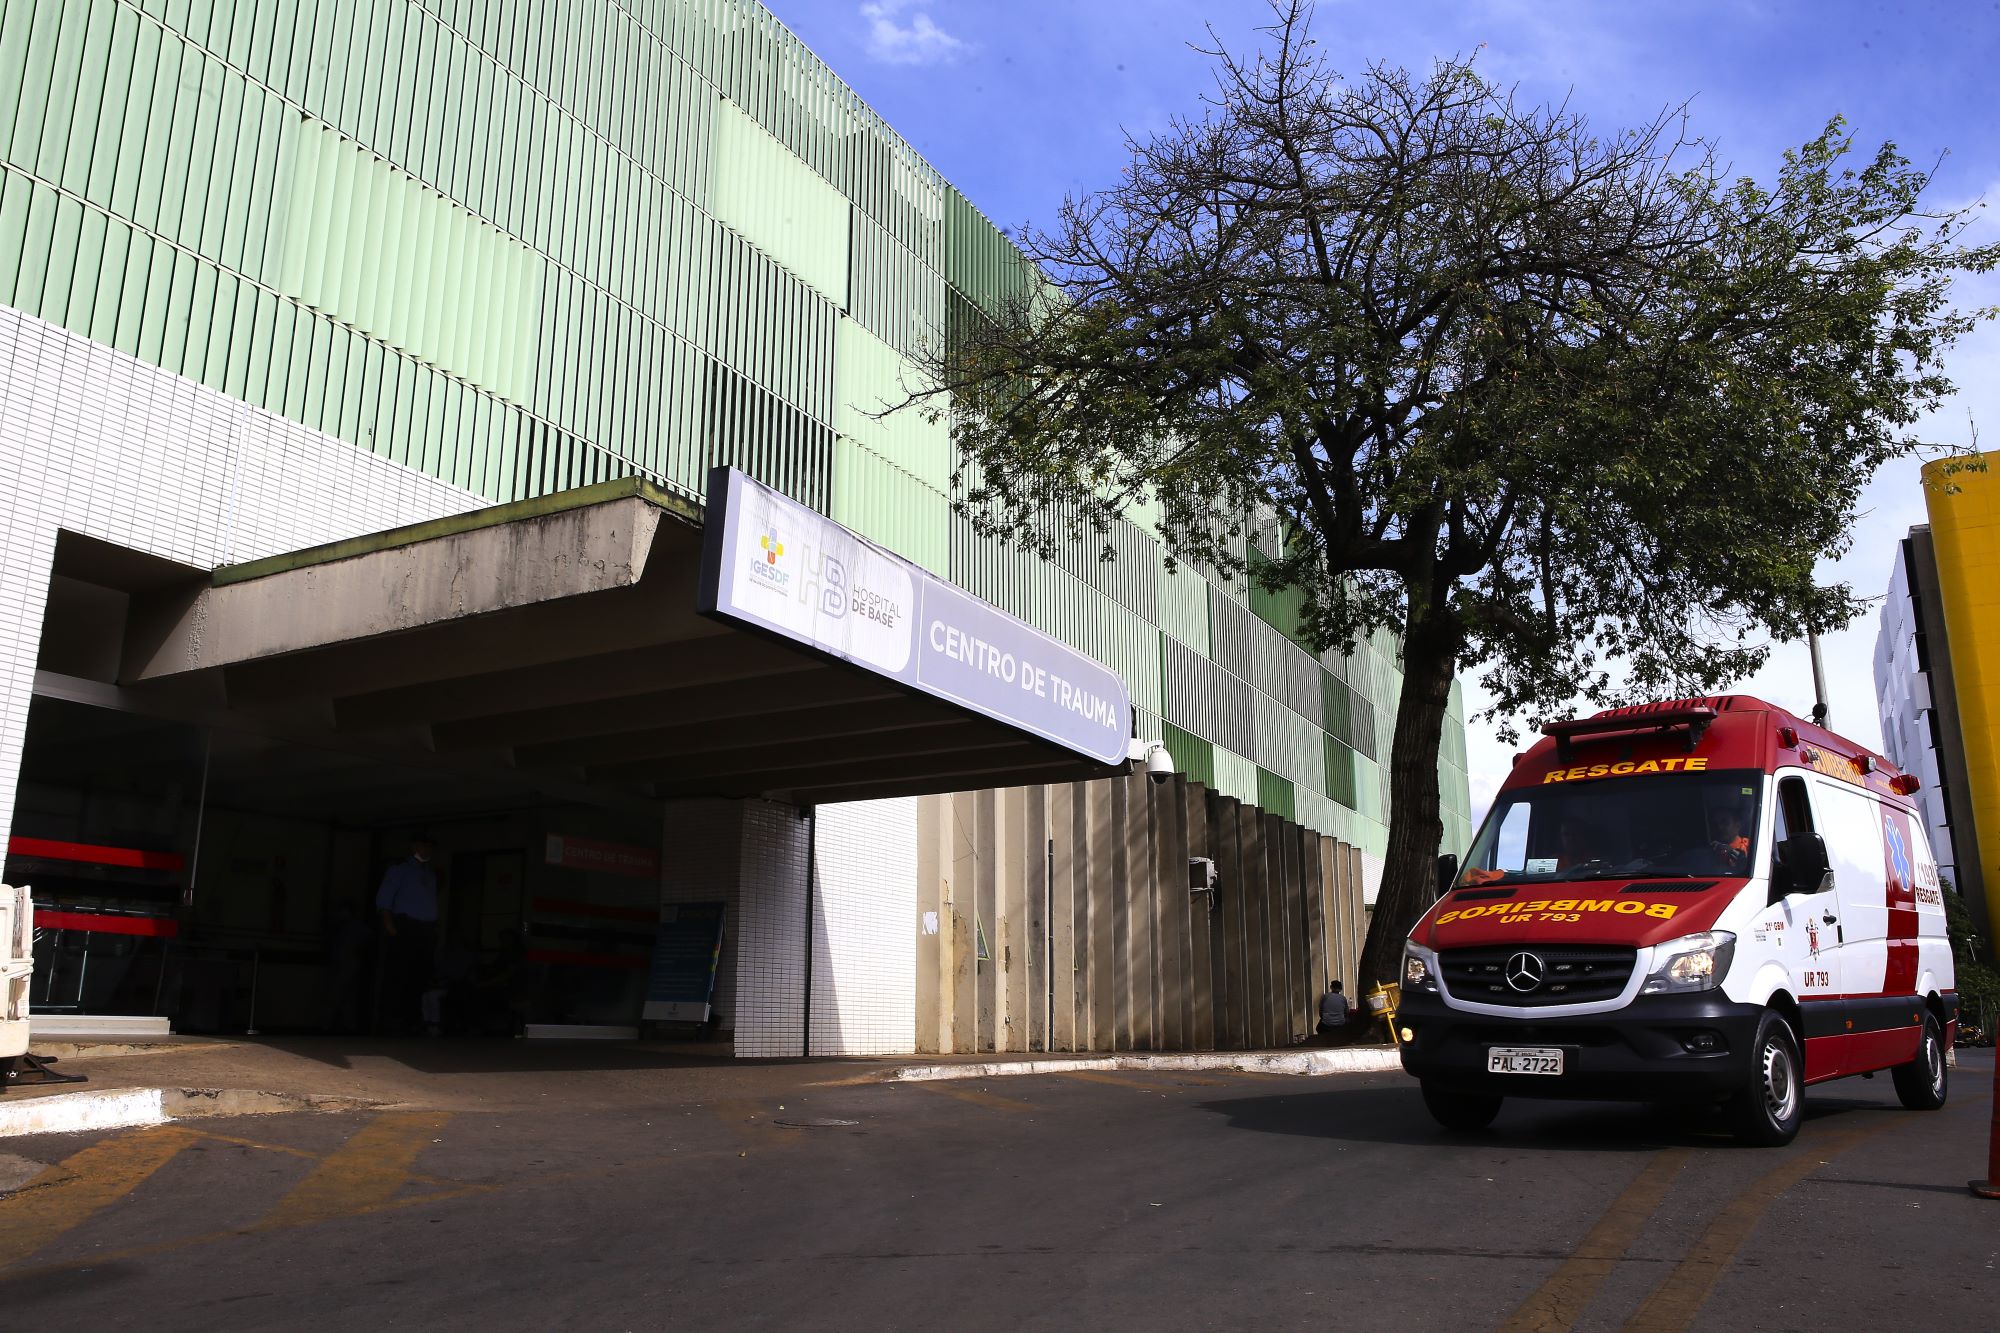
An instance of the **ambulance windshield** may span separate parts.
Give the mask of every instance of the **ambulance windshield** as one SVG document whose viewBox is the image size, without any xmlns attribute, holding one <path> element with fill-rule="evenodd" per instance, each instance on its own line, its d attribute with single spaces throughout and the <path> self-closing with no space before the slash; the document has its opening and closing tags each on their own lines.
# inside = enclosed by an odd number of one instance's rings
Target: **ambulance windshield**
<svg viewBox="0 0 2000 1333">
<path fill-rule="evenodd" d="M 1753 874 L 1764 774 L 1753 770 L 1625 776 L 1543 785 L 1502 793 L 1475 840 L 1456 887 L 1524 882 L 1651 877 L 1739 877 Z"/>
</svg>

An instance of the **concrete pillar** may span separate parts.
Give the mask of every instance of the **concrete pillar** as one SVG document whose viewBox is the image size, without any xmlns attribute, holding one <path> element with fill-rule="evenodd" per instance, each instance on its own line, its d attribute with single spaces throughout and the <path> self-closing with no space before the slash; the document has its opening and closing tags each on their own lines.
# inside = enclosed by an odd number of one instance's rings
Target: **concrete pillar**
<svg viewBox="0 0 2000 1333">
<path fill-rule="evenodd" d="M 1121 822 L 1117 817 L 1116 784 L 1108 779 L 1087 784 L 1088 864 L 1088 968 L 1090 1049 L 1100 1051 L 1117 1050 L 1119 1007 L 1117 1001 L 1118 960 L 1121 956 L 1115 918 L 1117 897 L 1114 891 L 1118 866 L 1122 859 Z"/>
<path fill-rule="evenodd" d="M 1027 852 L 1024 840 L 1026 789 L 1017 787 L 996 792 L 996 824 L 990 852 L 994 862 L 997 924 L 993 943 L 999 1016 L 994 1050 L 1020 1052 L 1028 1050 L 1029 960 L 1034 951 L 1029 940 L 1025 867 Z"/>
<path fill-rule="evenodd" d="M 1077 893 L 1083 848 L 1079 818 L 1080 783 L 1067 783 L 1047 788 L 1049 833 L 1055 847 L 1050 899 L 1051 951 L 1051 1016 L 1050 1049 L 1063 1052 L 1079 1049 L 1077 1038 L 1078 1020 L 1080 938 L 1078 934 Z"/>
<path fill-rule="evenodd" d="M 977 804 L 973 793 L 956 793 L 950 796 L 952 910 L 949 984 L 951 991 L 951 1051 L 961 1053 L 978 1051 L 978 978 L 976 913 L 978 856 L 975 844 Z"/>
<path fill-rule="evenodd" d="M 1158 1049 L 1159 1029 L 1157 1010 L 1158 970 L 1156 952 L 1157 889 L 1149 779 L 1142 774 L 1123 779 L 1126 820 L 1126 854 L 1123 898 L 1127 905 L 1127 967 L 1124 997 L 1130 1008 L 1130 1048 L 1138 1051 Z"/>
<path fill-rule="evenodd" d="M 1260 818 L 1264 829 L 1269 896 L 1271 969 L 1268 999 L 1271 1028 L 1268 1043 L 1273 1046 L 1288 1046 L 1290 1037 L 1290 918 L 1284 860 L 1286 824 L 1281 817 L 1267 812 Z"/>
<path fill-rule="evenodd" d="M 914 985 L 915 993 L 915 1048 L 918 1053 L 942 1053 L 949 1022 L 945 1014 L 948 991 L 941 983 L 949 968 L 944 956 L 950 939 L 946 916 L 948 896 L 945 874 L 948 829 L 943 826 L 948 800 L 935 795 L 918 798 L 917 829 L 917 920 L 911 924 L 916 933 Z"/>
<path fill-rule="evenodd" d="M 1305 937 L 1308 957 L 1307 988 L 1313 1003 L 1325 989 L 1329 974 L 1327 968 L 1329 956 L 1326 946 L 1324 923 L 1324 881 L 1320 850 L 1322 837 L 1311 830 L 1302 828 L 1297 831 L 1300 860 Z M 1309 1027 L 1317 1019 L 1314 1013 L 1309 1019 Z"/>
<path fill-rule="evenodd" d="M 1222 996 L 1221 1011 L 1224 1018 L 1217 1031 L 1218 1048 L 1239 1050 L 1251 1045 L 1248 948 L 1251 916 L 1251 893 L 1244 854 L 1244 824 L 1239 803 L 1234 798 L 1211 794 L 1211 835 L 1215 842 L 1223 892 L 1222 911 L 1222 959 L 1214 981 Z"/>
<path fill-rule="evenodd" d="M 1025 892 L 1023 916 L 1025 955 L 1025 1022 L 1026 1048 L 1031 1051 L 1050 1050 L 1050 1010 L 1051 1006 L 1049 958 L 1052 947 L 1049 928 L 1050 860 L 1047 787 L 1035 786 L 1022 789 L 1022 820 L 1019 842 L 1021 879 Z"/>
<path fill-rule="evenodd" d="M 1320 992 L 1318 954 L 1312 926 L 1317 913 L 1313 910 L 1317 893 L 1317 864 L 1307 859 L 1306 846 L 1308 831 L 1296 825 L 1287 825 L 1285 847 L 1288 874 L 1292 974 L 1293 1034 L 1294 1038 L 1312 1033 L 1315 1020 L 1313 1012 Z"/>
<path fill-rule="evenodd" d="M 972 838 L 976 934 L 983 939 L 985 956 L 979 960 L 977 974 L 977 1051 L 997 1051 L 1005 1048 L 999 1037 L 1004 1003 L 999 971 L 1004 954 L 1004 937 L 1000 932 L 997 867 L 994 852 L 998 836 L 998 793 L 990 789 L 973 792 L 974 820 Z"/>
<path fill-rule="evenodd" d="M 1194 1050 L 1215 1050 L 1217 1010 L 1213 966 L 1219 935 L 1219 920 L 1212 895 L 1190 900 L 1190 942 L 1188 987 L 1190 999 L 1188 1044 Z M 1189 857 L 1215 857 L 1208 821 L 1208 793 L 1200 783 L 1186 783 L 1182 791 Z"/>
<path fill-rule="evenodd" d="M 1242 879 L 1245 901 L 1245 1003 L 1248 1022 L 1247 1038 L 1252 1047 L 1264 1047 L 1270 1043 L 1269 1000 L 1271 985 L 1269 971 L 1269 875 L 1261 815 L 1251 806 L 1238 809 L 1238 821 L 1242 834 Z"/>
<path fill-rule="evenodd" d="M 1320 837 L 1315 850 L 1319 865 L 1321 911 L 1326 977 L 1328 981 L 1339 979 L 1345 983 L 1348 979 L 1342 968 L 1344 929 L 1342 912 L 1343 906 L 1338 889 L 1337 855 L 1339 843 L 1330 837 Z"/>
<path fill-rule="evenodd" d="M 1362 962 L 1362 947 L 1368 940 L 1368 868 L 1362 865 L 1362 848 L 1348 846 L 1348 921 L 1353 924 L 1348 934 L 1348 948 L 1355 952 L 1348 958 L 1348 972 L 1357 979 L 1347 984 L 1351 992 L 1361 980 Z M 1367 985 L 1374 985 L 1374 981 L 1368 981 Z"/>
<path fill-rule="evenodd" d="M 1165 784 L 1147 784 L 1153 817 L 1157 914 L 1156 929 L 1158 1037 L 1162 1050 L 1186 1050 L 1189 1042 L 1189 895 L 1187 891 L 1187 847 L 1185 779 L 1176 777 Z"/>
</svg>

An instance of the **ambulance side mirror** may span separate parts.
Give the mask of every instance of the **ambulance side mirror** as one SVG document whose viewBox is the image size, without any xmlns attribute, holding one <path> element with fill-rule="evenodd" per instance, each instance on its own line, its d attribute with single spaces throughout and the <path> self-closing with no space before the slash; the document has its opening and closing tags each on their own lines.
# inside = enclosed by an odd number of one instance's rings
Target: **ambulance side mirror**
<svg viewBox="0 0 2000 1333">
<path fill-rule="evenodd" d="M 1815 832 L 1799 832 L 1778 845 L 1771 892 L 1774 901 L 1791 894 L 1820 892 L 1830 887 L 1831 873 L 1827 852 L 1823 838 Z"/>
<path fill-rule="evenodd" d="M 1459 865 L 1458 858 L 1455 854 L 1443 854 L 1436 859 L 1436 871 L 1435 896 L 1440 899 L 1450 888 L 1457 877 Z"/>
</svg>

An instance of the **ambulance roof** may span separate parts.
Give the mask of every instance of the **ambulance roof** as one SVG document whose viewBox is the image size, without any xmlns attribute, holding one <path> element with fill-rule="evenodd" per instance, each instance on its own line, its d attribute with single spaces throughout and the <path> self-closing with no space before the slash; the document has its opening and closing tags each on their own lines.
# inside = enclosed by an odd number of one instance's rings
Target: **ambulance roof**
<svg viewBox="0 0 2000 1333">
<path fill-rule="evenodd" d="M 1610 757 L 1624 764 L 1666 763 L 1669 757 L 1681 756 L 1667 771 L 1752 768 L 1770 772 L 1782 767 L 1807 766 L 1896 800 L 1908 800 L 1905 794 L 1889 784 L 1901 774 L 1883 755 L 1755 696 L 1731 694 L 1668 700 L 1601 710 L 1586 719 L 1547 723 L 1544 736 L 1520 756 L 1503 787 L 1512 788 L 1563 780 L 1556 775 L 1583 777 Z"/>
</svg>

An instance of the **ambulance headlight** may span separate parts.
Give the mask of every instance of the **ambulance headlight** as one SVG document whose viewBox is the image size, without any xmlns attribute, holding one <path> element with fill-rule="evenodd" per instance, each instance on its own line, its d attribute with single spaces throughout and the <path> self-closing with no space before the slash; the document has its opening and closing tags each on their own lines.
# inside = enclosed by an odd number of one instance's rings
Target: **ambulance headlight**
<svg viewBox="0 0 2000 1333">
<path fill-rule="evenodd" d="M 1656 946 L 1653 951 L 1654 965 L 1643 986 L 1641 994 L 1654 994 L 1705 991 L 1719 986 L 1729 967 L 1735 942 L 1734 933 L 1724 931 L 1712 931 L 1687 936 Z"/>
<path fill-rule="evenodd" d="M 1419 990 L 1436 992 L 1437 988 L 1436 978 L 1437 970 L 1435 953 L 1421 945 L 1406 941 L 1402 981 L 1402 988 L 1406 991 Z"/>
</svg>

